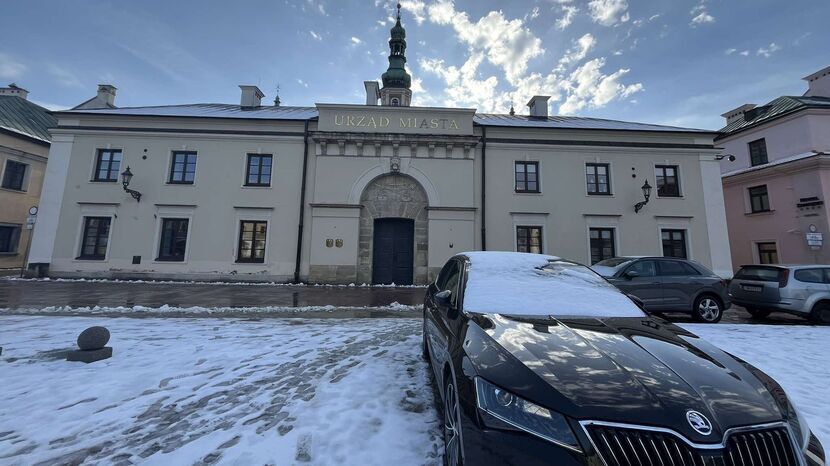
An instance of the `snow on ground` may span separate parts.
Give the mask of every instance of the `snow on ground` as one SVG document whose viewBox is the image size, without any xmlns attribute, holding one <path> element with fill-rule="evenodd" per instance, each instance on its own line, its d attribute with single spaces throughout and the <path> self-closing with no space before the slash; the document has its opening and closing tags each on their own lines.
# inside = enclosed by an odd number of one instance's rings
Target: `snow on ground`
<svg viewBox="0 0 830 466">
<path fill-rule="evenodd" d="M 405 465 L 440 464 L 442 441 L 427 366 L 420 358 L 420 319 L 367 319 L 145 318 L 77 317 L 0 315 L 0 391 L 0 465 L 81 463 L 104 464 L 326 464 Z M 749 361 L 781 382 L 825 445 L 830 445 L 830 361 L 823 350 L 830 339 L 830 327 L 683 324 L 688 329 L 725 350 Z M 110 328 L 114 357 L 91 365 L 65 362 L 65 352 L 74 347 L 77 333 L 94 324 Z"/>
<path fill-rule="evenodd" d="M 442 444 L 426 365 L 420 358 L 420 322 L 413 319 L 300 320 L 296 319 L 128 319 L 120 318 L 0 316 L 0 381 L 0 463 L 14 465 L 75 463 L 128 464 L 135 462 L 160 465 L 205 463 L 240 464 L 390 464 L 413 465 L 438 463 Z M 88 365 L 64 361 L 64 352 L 73 347 L 78 333 L 91 325 L 105 325 L 112 333 L 113 358 Z"/>
<path fill-rule="evenodd" d="M 830 374 L 830 359 L 827 355 L 828 342 L 830 342 L 830 327 L 790 325 L 783 326 L 735 324 L 682 324 L 685 328 L 711 343 L 759 368 L 779 382 L 792 400 L 805 416 L 811 428 L 826 449 L 830 449 Z"/>
</svg>

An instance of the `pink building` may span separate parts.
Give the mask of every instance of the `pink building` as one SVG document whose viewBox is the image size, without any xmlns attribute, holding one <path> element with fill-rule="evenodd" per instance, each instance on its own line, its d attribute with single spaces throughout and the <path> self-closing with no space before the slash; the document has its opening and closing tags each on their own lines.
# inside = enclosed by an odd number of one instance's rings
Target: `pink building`
<svg viewBox="0 0 830 466">
<path fill-rule="evenodd" d="M 782 263 L 795 264 L 830 263 L 830 228 L 827 202 L 830 197 L 830 66 L 804 78 L 808 83 L 808 91 L 802 96 L 781 96 L 764 105 L 747 104 L 723 114 L 727 123 L 715 141 L 727 153 L 735 156 L 735 162 L 722 161 L 722 178 L 733 267 L 737 268 L 744 264 Z"/>
</svg>

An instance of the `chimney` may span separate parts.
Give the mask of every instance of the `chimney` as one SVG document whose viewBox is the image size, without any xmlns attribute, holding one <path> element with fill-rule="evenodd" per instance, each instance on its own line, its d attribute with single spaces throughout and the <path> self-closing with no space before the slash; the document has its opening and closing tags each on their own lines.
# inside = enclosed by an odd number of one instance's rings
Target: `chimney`
<svg viewBox="0 0 830 466">
<path fill-rule="evenodd" d="M 377 105 L 380 97 L 379 85 L 377 81 L 364 81 L 364 84 L 366 92 L 366 105 Z"/>
<path fill-rule="evenodd" d="M 830 97 L 830 66 L 827 67 L 808 76 L 802 79 L 808 82 L 808 89 L 804 96 L 811 97 L 819 96 L 822 97 Z"/>
<path fill-rule="evenodd" d="M 113 86 L 108 84 L 98 84 L 97 99 L 106 107 L 114 107 L 114 102 L 116 94 L 117 89 Z"/>
<path fill-rule="evenodd" d="M 265 96 L 262 92 L 257 86 L 251 85 L 238 85 L 241 90 L 241 107 L 248 108 L 257 107 L 261 106 L 261 99 Z"/>
<path fill-rule="evenodd" d="M 7 87 L 0 87 L 0 95 L 11 96 L 16 96 L 27 100 L 28 91 L 18 86 L 14 83 L 10 83 Z"/>
<path fill-rule="evenodd" d="M 550 98 L 550 96 L 537 96 L 532 97 L 526 106 L 529 108 L 529 112 L 530 116 L 539 117 L 548 117 L 548 101 Z"/>
<path fill-rule="evenodd" d="M 753 109 L 757 106 L 754 104 L 745 104 L 741 106 L 720 115 L 726 119 L 726 126 L 734 122 L 738 122 L 743 121 L 745 116 L 745 112 Z"/>
</svg>

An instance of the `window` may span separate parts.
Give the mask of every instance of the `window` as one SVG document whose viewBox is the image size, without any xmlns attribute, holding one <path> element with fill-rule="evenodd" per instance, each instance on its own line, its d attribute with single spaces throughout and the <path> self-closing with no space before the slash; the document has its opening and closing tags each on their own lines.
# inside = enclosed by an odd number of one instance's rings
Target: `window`
<svg viewBox="0 0 830 466">
<path fill-rule="evenodd" d="M 657 266 L 653 260 L 641 260 L 636 262 L 626 269 L 625 273 L 633 271 L 638 273 L 638 277 L 652 277 L 657 275 Z"/>
<path fill-rule="evenodd" d="M 615 256 L 614 229 L 610 228 L 590 228 L 589 233 L 591 264 L 594 264 L 600 261 L 611 258 Z"/>
<path fill-rule="evenodd" d="M 241 221 L 238 249 L 237 262 L 258 263 L 264 263 L 267 226 L 267 222 L 263 221 Z"/>
<path fill-rule="evenodd" d="M 658 262 L 660 271 L 660 275 L 667 276 L 687 276 L 700 275 L 700 273 L 691 266 L 683 262 L 671 260 L 662 260 Z"/>
<path fill-rule="evenodd" d="M 195 175 L 196 163 L 197 156 L 196 152 L 191 152 L 177 151 L 172 153 L 172 160 L 169 183 L 182 184 L 193 184 Z"/>
<path fill-rule="evenodd" d="M 118 179 L 122 157 L 122 151 L 119 149 L 99 149 L 97 155 L 95 171 L 93 178 L 93 181 L 116 182 Z"/>
<path fill-rule="evenodd" d="M 270 186 L 271 178 L 272 156 L 270 155 L 248 154 L 245 186 Z"/>
<path fill-rule="evenodd" d="M 517 244 L 517 251 L 541 254 L 543 252 L 542 243 L 542 226 L 516 226 Z"/>
<path fill-rule="evenodd" d="M 777 245 L 773 242 L 759 242 L 757 244 L 759 259 L 760 264 L 778 264 Z"/>
<path fill-rule="evenodd" d="M 162 261 L 184 261 L 187 240 L 189 220 L 180 218 L 163 218 L 162 225 L 158 256 L 157 260 Z"/>
<path fill-rule="evenodd" d="M 611 193 L 610 189 L 609 166 L 608 164 L 587 163 L 586 166 L 586 173 L 587 191 L 589 195 L 610 195 Z"/>
<path fill-rule="evenodd" d="M 106 256 L 110 227 L 111 217 L 84 217 L 84 223 L 83 234 L 80 254 L 79 259 L 92 260 L 104 260 Z"/>
<path fill-rule="evenodd" d="M 16 253 L 21 229 L 20 225 L 0 225 L 0 253 Z"/>
<path fill-rule="evenodd" d="M 770 207 L 768 193 L 766 185 L 759 186 L 748 188 L 750 200 L 751 213 L 766 212 L 770 211 Z"/>
<path fill-rule="evenodd" d="M 26 164 L 10 160 L 7 159 L 2 182 L 3 188 L 21 191 L 23 190 L 24 179 L 27 166 Z"/>
<path fill-rule="evenodd" d="M 657 187 L 657 195 L 660 197 L 680 197 L 680 191 L 678 173 L 678 167 L 671 165 L 657 165 L 655 169 L 655 175 Z"/>
<path fill-rule="evenodd" d="M 768 159 L 767 150 L 764 138 L 747 143 L 748 144 L 750 156 L 751 166 L 755 166 L 768 163 Z"/>
<path fill-rule="evenodd" d="M 825 283 L 825 277 L 824 277 L 826 269 L 815 268 L 813 269 L 804 269 L 798 270 L 794 272 L 794 278 L 799 281 L 803 282 L 812 283 Z"/>
<path fill-rule="evenodd" d="M 515 192 L 520 193 L 540 193 L 538 179 L 538 162 L 515 162 Z"/>
<path fill-rule="evenodd" d="M 665 229 L 661 231 L 662 240 L 663 256 L 668 257 L 687 258 L 686 235 L 686 230 Z"/>
</svg>

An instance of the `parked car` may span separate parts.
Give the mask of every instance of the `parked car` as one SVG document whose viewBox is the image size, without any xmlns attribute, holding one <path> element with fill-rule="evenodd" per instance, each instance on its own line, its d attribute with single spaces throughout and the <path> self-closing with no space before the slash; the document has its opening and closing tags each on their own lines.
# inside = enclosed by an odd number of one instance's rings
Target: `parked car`
<svg viewBox="0 0 830 466">
<path fill-rule="evenodd" d="M 631 299 L 585 266 L 550 256 L 523 253 L 477 252 L 458 254 L 448 261 L 426 292 L 424 308 L 423 352 L 435 375 L 443 408 L 444 463 L 450 465 L 581 465 L 632 466 L 641 465 L 824 466 L 824 449 L 779 384 L 758 369 L 720 350 L 691 333 L 663 319 L 645 314 Z"/>
<path fill-rule="evenodd" d="M 830 324 L 830 266 L 814 265 L 744 265 L 736 272 L 729 286 L 729 292 L 734 303 L 746 308 L 753 317 L 764 318 L 774 311 L 779 311 L 801 316 L 822 324 Z"/>
<path fill-rule="evenodd" d="M 732 305 L 728 292 L 727 281 L 697 262 L 683 259 L 659 257 L 618 257 L 600 261 L 592 266 L 593 270 L 603 276 L 625 293 L 632 295 L 641 300 L 648 312 L 678 312 L 691 313 L 696 320 L 708 323 L 715 323 L 721 320 L 724 311 Z"/>
</svg>

